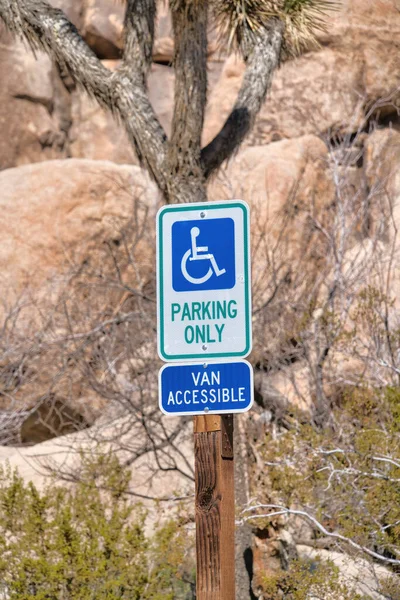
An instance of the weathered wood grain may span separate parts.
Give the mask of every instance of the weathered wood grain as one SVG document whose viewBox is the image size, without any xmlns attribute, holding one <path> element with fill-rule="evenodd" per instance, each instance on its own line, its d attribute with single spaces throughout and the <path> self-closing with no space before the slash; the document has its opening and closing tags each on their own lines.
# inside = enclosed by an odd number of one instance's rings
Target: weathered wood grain
<svg viewBox="0 0 400 600">
<path fill-rule="evenodd" d="M 230 415 L 219 417 L 219 430 L 215 430 L 215 416 L 203 417 L 199 427 L 195 426 L 195 471 L 196 493 L 195 501 L 196 517 L 197 584 L 197 600 L 235 600 L 235 554 L 234 531 L 234 465 L 232 447 L 233 417 Z M 229 458 L 223 457 L 224 447 L 229 449 Z M 210 419 L 209 425 L 204 419 Z M 221 432 L 221 420 L 224 420 L 222 427 Z"/>
</svg>

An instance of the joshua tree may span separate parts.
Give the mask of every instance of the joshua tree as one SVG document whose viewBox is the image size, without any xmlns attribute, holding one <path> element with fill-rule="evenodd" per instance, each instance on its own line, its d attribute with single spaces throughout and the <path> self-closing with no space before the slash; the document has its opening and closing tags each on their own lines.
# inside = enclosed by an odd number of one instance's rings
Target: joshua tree
<svg viewBox="0 0 400 600">
<path fill-rule="evenodd" d="M 206 200 L 206 182 L 238 148 L 250 130 L 268 92 L 274 70 L 278 67 L 282 55 L 299 51 L 306 45 L 315 43 L 315 31 L 323 28 L 326 12 L 335 4 L 335 0 L 170 0 L 175 42 L 175 102 L 171 137 L 168 139 L 153 110 L 147 94 L 146 81 L 152 58 L 157 0 L 126 0 L 125 31 L 125 47 L 120 68 L 115 72 L 109 71 L 87 45 L 62 11 L 53 7 L 44 0 L 0 0 L 0 16 L 9 30 L 26 39 L 33 49 L 39 48 L 45 51 L 69 72 L 73 79 L 105 108 L 112 111 L 125 127 L 141 163 L 150 173 L 164 196 L 166 202 L 199 201 Z M 221 34 L 244 58 L 247 68 L 234 108 L 218 134 L 206 147 L 200 148 L 207 89 L 207 34 L 210 22 L 214 22 Z"/>
</svg>

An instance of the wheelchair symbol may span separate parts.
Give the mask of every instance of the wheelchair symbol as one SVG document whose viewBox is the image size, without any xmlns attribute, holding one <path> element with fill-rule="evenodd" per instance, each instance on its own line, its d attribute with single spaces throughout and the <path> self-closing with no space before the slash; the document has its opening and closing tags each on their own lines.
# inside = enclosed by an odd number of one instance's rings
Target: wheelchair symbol
<svg viewBox="0 0 400 600">
<path fill-rule="evenodd" d="M 200 229 L 197 227 L 193 227 L 190 232 L 191 238 L 191 248 L 183 255 L 181 263 L 181 270 L 184 278 L 192 284 L 199 285 L 209 280 L 213 273 L 218 277 L 226 273 L 226 269 L 219 269 L 217 263 L 213 254 L 208 252 L 208 246 L 197 246 L 196 239 L 200 234 Z M 187 268 L 188 262 L 199 261 L 201 260 L 209 260 L 211 264 L 207 272 L 203 277 L 195 278 L 189 275 Z"/>
</svg>

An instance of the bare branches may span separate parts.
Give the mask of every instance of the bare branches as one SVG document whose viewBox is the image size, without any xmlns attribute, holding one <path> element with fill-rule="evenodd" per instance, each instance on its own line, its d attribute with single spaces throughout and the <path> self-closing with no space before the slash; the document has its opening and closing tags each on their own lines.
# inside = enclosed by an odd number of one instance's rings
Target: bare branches
<svg viewBox="0 0 400 600">
<path fill-rule="evenodd" d="M 257 505 L 244 509 L 243 513 L 250 512 L 261 509 L 272 509 L 272 512 L 242 517 L 240 523 L 255 519 L 261 519 L 272 518 L 278 516 L 291 515 L 300 517 L 309 521 L 322 533 L 328 538 L 331 538 L 346 543 L 355 549 L 364 553 L 377 560 L 393 565 L 400 565 L 400 560 L 387 557 L 372 550 L 362 545 L 357 543 L 352 539 L 335 532 L 330 532 L 314 517 L 305 511 L 292 509 L 280 505 L 270 504 L 257 504 Z"/>
<path fill-rule="evenodd" d="M 232 111 L 220 132 L 202 151 L 202 161 L 206 180 L 213 173 L 218 170 L 222 163 L 233 155 L 250 131 L 261 108 L 271 84 L 273 73 L 278 66 L 283 40 L 283 23 L 277 20 L 270 22 L 270 27 L 262 32 L 256 39 L 252 51 L 247 58 L 247 67 L 239 93 L 238 98 Z"/>
</svg>

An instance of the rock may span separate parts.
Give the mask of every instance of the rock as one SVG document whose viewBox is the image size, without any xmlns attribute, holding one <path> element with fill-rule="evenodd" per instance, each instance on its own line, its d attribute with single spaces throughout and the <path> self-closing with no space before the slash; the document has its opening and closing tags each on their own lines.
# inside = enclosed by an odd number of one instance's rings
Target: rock
<svg viewBox="0 0 400 600">
<path fill-rule="evenodd" d="M 327 31 L 318 33 L 318 38 L 323 45 L 330 45 L 336 47 L 341 45 L 356 46 L 370 41 L 371 37 L 378 36 L 385 37 L 389 41 L 393 35 L 397 34 L 400 28 L 399 10 L 397 4 L 397 0 L 374 0 L 367 2 L 364 0 L 342 0 L 338 5 L 336 10 L 329 15 Z"/>
<path fill-rule="evenodd" d="M 398 265 L 400 257 L 400 244 L 398 232 L 400 227 L 400 172 L 398 167 L 400 159 L 400 131 L 389 129 L 379 129 L 368 136 L 365 146 L 365 174 L 371 197 L 370 220 L 371 234 L 379 238 L 383 247 L 380 248 L 380 260 L 375 266 L 375 284 L 379 290 L 382 286 L 382 276 L 385 280 L 389 275 L 387 268 L 391 269 L 390 278 L 390 297 L 395 303 L 398 320 L 400 316 L 400 279 Z"/>
<path fill-rule="evenodd" d="M 324 133 L 328 135 L 336 131 L 346 129 L 357 130 L 362 120 L 363 95 L 363 65 L 351 55 L 326 48 L 318 52 L 313 52 L 284 63 L 274 76 L 271 91 L 256 121 L 255 126 L 246 143 L 250 145 L 260 145 L 287 138 L 293 138 L 309 134 Z M 230 57 L 225 66 L 220 79 L 211 96 L 205 125 L 204 142 L 208 143 L 218 132 L 232 109 L 240 87 L 245 65 L 234 57 Z M 337 73 L 341 73 L 340 86 L 337 81 Z"/>
<path fill-rule="evenodd" d="M 209 186 L 209 200 L 233 198 L 242 198 L 249 203 L 253 213 L 252 226 L 254 235 L 259 227 L 262 228 L 267 221 L 273 222 L 276 217 L 291 205 L 296 204 L 297 224 L 299 220 L 298 213 L 310 210 L 310 193 L 315 190 L 319 206 L 325 205 L 332 200 L 332 186 L 327 168 L 328 162 L 328 148 L 317 136 L 308 135 L 294 140 L 285 140 L 264 146 L 256 146 L 243 149 L 226 167 L 220 177 L 216 178 Z M 297 198 L 292 197 L 295 189 Z"/>
<path fill-rule="evenodd" d="M 272 385 L 269 377 L 265 372 L 256 370 L 254 374 L 254 379 L 255 399 L 257 404 L 261 407 L 265 409 L 267 414 L 263 413 L 262 420 L 267 424 L 273 420 L 281 421 L 287 409 L 288 402 L 287 397 L 280 392 L 277 388 Z"/>
<path fill-rule="evenodd" d="M 282 573 L 282 569 L 287 570 L 290 562 L 298 557 L 294 540 L 290 533 L 284 529 L 284 520 L 279 517 L 275 517 L 270 523 L 262 528 L 254 530 L 253 545 L 253 560 L 254 574 L 252 580 L 252 589 L 255 593 L 257 598 L 264 598 L 263 592 L 266 578 L 273 577 Z"/>
<path fill-rule="evenodd" d="M 109 0 L 86 0 L 86 9 L 83 24 L 83 34 L 84 38 L 89 45 L 101 59 L 115 59 L 120 57 L 123 46 L 123 26 L 125 9 L 123 3 L 110 3 Z"/>
<path fill-rule="evenodd" d="M 150 375 L 155 363 L 139 374 L 133 390 L 131 374 L 123 371 L 124 360 L 145 358 L 138 349 L 149 339 L 155 304 L 147 300 L 145 307 L 135 305 L 139 288 L 145 296 L 154 293 L 154 227 L 158 196 L 153 185 L 138 167 L 117 165 L 112 162 L 71 159 L 40 163 L 2 171 L 0 175 L 0 211 L 4 213 L 0 256 L 1 287 L 0 325 L 4 334 L 0 341 L 0 421 L 8 427 L 0 427 L 0 443 L 36 442 L 88 426 L 113 402 L 118 404 L 119 394 L 127 397 L 144 389 L 150 394 Z M 110 337 L 126 351 L 109 367 L 105 367 L 103 346 Z M 113 381 L 104 381 L 104 375 L 111 368 Z M 5 441 L 3 434 L 6 429 L 13 434 Z"/>
<path fill-rule="evenodd" d="M 69 121 L 64 116 L 65 110 L 59 105 L 55 87 L 62 84 L 57 73 L 53 68 L 51 60 L 42 52 L 36 52 L 36 56 L 19 41 L 14 41 L 0 26 L 0 78 L 1 82 L 0 91 L 0 170 L 27 163 L 65 157 L 67 152 L 66 141 L 66 130 Z"/>
<path fill-rule="evenodd" d="M 103 109 L 93 100 L 80 90 L 76 90 L 72 95 L 72 126 L 69 133 L 70 141 L 70 155 L 75 158 L 84 158 L 96 160 L 108 160 L 121 164 L 137 164 L 138 161 L 122 124 L 115 119 L 110 112 Z M 154 64 L 148 77 L 148 86 L 150 101 L 168 136 L 171 126 L 174 90 L 174 78 L 173 69 L 166 66 Z M 120 61 L 104 61 L 105 66 L 113 70 L 119 67 Z"/>
<path fill-rule="evenodd" d="M 175 84 L 174 72 L 171 67 L 159 65 L 153 65 L 148 79 L 149 99 L 159 119 L 167 134 L 170 135 L 174 101 L 174 82 Z"/>
<path fill-rule="evenodd" d="M 369 109 L 378 100 L 380 101 L 375 112 L 381 113 L 394 112 L 399 104 L 399 90 L 400 78 L 396 64 L 396 57 L 393 51 L 393 40 L 398 39 L 400 32 L 400 12 L 397 0 L 375 0 L 367 2 L 363 0 L 343 0 L 338 5 L 338 11 L 332 14 L 329 20 L 327 31 L 319 36 L 323 46 L 329 46 L 333 49 L 350 53 L 362 67 L 363 80 L 362 85 L 365 102 Z"/>
<path fill-rule="evenodd" d="M 32 481 L 39 489 L 51 483 L 50 474 L 54 472 L 68 476 L 79 476 L 81 459 L 80 450 L 89 453 L 114 452 L 121 461 L 132 458 L 135 452 L 148 445 L 148 438 L 139 420 L 130 415 L 94 425 L 88 429 L 43 442 L 30 447 L 13 448 L 0 445 L 0 465 L 5 467 L 8 462 L 12 469 L 16 468 L 25 481 Z M 179 424 L 181 429 L 179 435 L 174 439 L 175 447 L 180 450 L 176 452 L 173 445 L 168 450 L 169 456 L 177 464 L 177 470 L 160 470 L 164 454 L 156 457 L 151 449 L 151 443 L 145 452 L 138 453 L 139 457 L 129 463 L 132 474 L 130 488 L 134 495 L 138 494 L 140 501 L 149 509 L 154 511 L 151 516 L 154 521 L 162 515 L 170 516 L 179 503 L 173 500 L 176 496 L 187 497 L 190 503 L 190 511 L 193 500 L 193 483 L 179 473 L 178 469 L 189 474 L 194 462 L 191 428 L 180 419 L 161 416 L 159 422 L 152 422 L 151 426 L 156 440 L 161 438 Z M 162 503 L 153 502 L 152 498 L 165 499 Z"/>
<path fill-rule="evenodd" d="M 301 411 L 306 415 L 312 413 L 312 382 L 309 368 L 301 362 L 288 366 L 284 365 L 276 372 L 268 376 L 268 384 L 273 387 L 282 399 L 281 403 L 281 407 L 295 407 Z M 287 418 L 287 414 L 282 413 L 280 418 L 283 425 L 285 425 Z M 283 363 L 285 362 L 285 355 L 281 355 L 280 358 Z"/>
<path fill-rule="evenodd" d="M 368 136 L 365 144 L 364 165 L 364 171 L 371 198 L 369 215 L 371 234 L 377 235 L 387 248 L 388 259 L 391 252 L 395 249 L 395 256 L 397 260 L 400 249 L 397 232 L 400 225 L 400 174 L 398 166 L 400 158 L 400 132 L 390 129 L 379 129 Z"/>
<path fill-rule="evenodd" d="M 373 106 L 372 112 L 380 114 L 395 113 L 400 104 L 400 75 L 396 63 L 397 56 L 392 43 L 400 35 L 400 12 L 395 0 L 381 0 L 366 3 L 362 0 L 346 0 L 340 3 L 340 11 L 331 15 L 328 21 L 327 33 L 321 34 L 320 40 L 323 45 L 321 49 L 307 53 L 283 64 L 274 77 L 271 91 L 258 118 L 254 129 L 246 143 L 253 145 L 258 145 L 285 138 L 291 138 L 310 133 L 330 136 L 338 131 L 357 131 Z M 244 64 L 230 56 L 225 66 L 218 84 L 211 97 L 207 116 L 204 140 L 206 144 L 216 135 L 234 104 L 244 71 Z"/>
<path fill-rule="evenodd" d="M 150 207 L 155 207 L 157 195 L 154 187 L 138 167 L 116 165 L 110 162 L 70 159 L 71 160 L 46 162 L 3 171 L 0 175 L 2 225 L 2 242 L 0 249 L 1 286 L 3 290 L 13 290 L 17 295 L 29 284 L 30 290 L 38 290 L 68 265 L 84 260 L 91 251 L 104 240 L 113 239 L 119 226 L 129 220 L 137 198 Z M 148 256 L 143 248 L 143 261 Z"/>
<path fill-rule="evenodd" d="M 90 425 L 81 414 L 66 403 L 56 398 L 51 398 L 33 409 L 26 418 L 22 421 L 19 433 L 20 442 L 25 445 L 31 445 L 81 430 Z"/>
<path fill-rule="evenodd" d="M 164 64 L 172 64 L 174 57 L 174 38 L 173 29 L 170 11 L 167 2 L 163 2 L 158 4 L 155 38 L 153 52 L 153 61 Z M 209 28 L 208 37 L 208 55 L 210 61 L 218 60 L 217 55 L 219 51 L 217 40 L 218 34 L 215 27 L 211 24 Z"/>
<path fill-rule="evenodd" d="M 312 560 L 318 562 L 332 562 L 339 570 L 340 576 L 338 581 L 354 593 L 366 598 L 373 600 L 383 600 L 388 596 L 381 594 L 381 582 L 387 580 L 396 580 L 396 576 L 390 570 L 383 566 L 376 564 L 372 564 L 364 558 L 358 557 L 353 559 L 351 556 L 334 551 L 322 549 L 315 549 L 311 547 L 303 545 L 297 545 L 296 548 L 300 559 L 305 560 Z M 325 600 L 337 600 L 337 594 L 333 593 L 333 595 Z M 397 581 L 397 590 L 399 582 Z"/>
<path fill-rule="evenodd" d="M 108 160 L 120 164 L 138 164 L 134 152 L 123 126 L 114 118 L 110 112 L 106 111 L 85 93 L 78 89 L 72 95 L 72 126 L 69 133 L 70 149 L 71 158 L 82 158 L 94 160 Z"/>
<path fill-rule="evenodd" d="M 83 15 L 84 8 L 84 4 L 85 0 L 50 0 L 50 4 L 56 8 L 60 8 L 64 12 L 67 17 L 78 29 L 81 27 Z"/>
<path fill-rule="evenodd" d="M 95 160 L 108 160 L 120 164 L 138 164 L 134 151 L 123 126 L 112 114 L 101 107 L 83 91 L 76 89 L 72 94 L 72 126 L 69 132 L 70 152 L 71 157 Z M 119 63 L 115 61 L 104 61 L 107 67 L 114 69 Z"/>
<path fill-rule="evenodd" d="M 335 192 L 329 167 L 327 146 L 316 136 L 306 136 L 293 140 L 286 140 L 263 146 L 245 148 L 230 162 L 222 174 L 210 185 L 209 194 L 210 199 L 243 198 L 251 207 L 252 269 L 253 328 L 255 332 L 251 357 L 253 363 L 269 370 L 278 366 L 278 362 L 282 360 L 290 364 L 301 359 L 301 348 L 291 336 L 298 326 L 298 314 L 290 307 L 298 302 L 296 294 L 314 285 L 325 260 L 325 241 L 313 224 L 315 219 L 323 224 L 330 218 Z M 282 394 L 287 397 L 286 390 Z"/>
<path fill-rule="evenodd" d="M 156 62 L 166 64 L 171 64 L 174 57 L 174 42 L 172 25 L 170 12 L 169 9 L 168 4 L 163 2 L 158 4 L 155 38 L 153 52 L 153 60 Z"/>
<path fill-rule="evenodd" d="M 291 245 L 291 252 L 296 253 L 304 251 L 304 244 L 308 244 L 306 223 L 311 211 L 319 212 L 325 208 L 329 207 L 333 197 L 332 181 L 327 167 L 328 151 L 325 145 L 319 138 L 310 135 L 293 140 L 282 141 L 265 146 L 252 147 L 244 149 L 231 161 L 223 172 L 209 187 L 209 196 L 211 200 L 234 198 L 241 198 L 249 203 L 252 213 L 251 229 L 253 247 L 258 249 L 253 256 L 253 285 L 255 292 L 254 305 L 258 307 L 257 288 L 265 277 L 266 253 L 268 249 L 262 241 L 271 236 L 276 240 L 282 235 L 282 221 L 286 221 L 286 232 Z"/>
<path fill-rule="evenodd" d="M 376 190 L 375 195 L 377 205 L 379 198 L 386 199 L 386 214 L 388 219 L 392 218 L 391 212 L 393 209 L 393 218 L 396 223 L 400 223 L 400 172 L 398 167 L 400 158 L 400 132 L 393 129 L 378 129 L 367 137 L 365 145 L 365 154 L 364 158 L 365 172 L 369 188 L 372 190 Z M 385 208 L 381 201 L 378 207 Z"/>
</svg>

